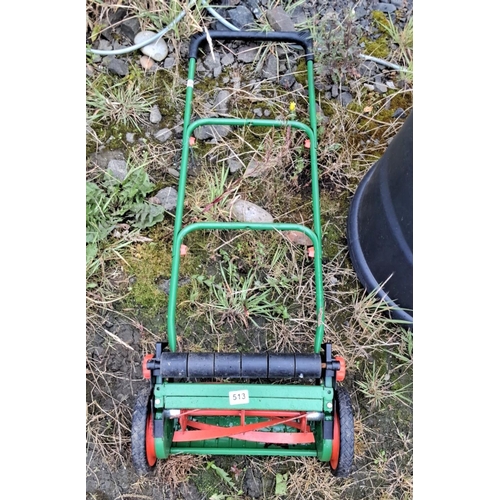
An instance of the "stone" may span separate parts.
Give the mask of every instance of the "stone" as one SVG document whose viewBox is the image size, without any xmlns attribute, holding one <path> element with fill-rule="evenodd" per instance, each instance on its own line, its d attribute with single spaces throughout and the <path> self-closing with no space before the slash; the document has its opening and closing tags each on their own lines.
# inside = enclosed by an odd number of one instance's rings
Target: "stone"
<svg viewBox="0 0 500 500">
<path fill-rule="evenodd" d="M 155 139 L 162 143 L 166 142 L 172 135 L 172 131 L 171 130 L 167 128 L 163 128 L 154 134 Z"/>
<path fill-rule="evenodd" d="M 259 222 L 268 223 L 273 222 L 273 218 L 271 214 L 262 208 L 255 204 L 251 202 L 244 200 L 239 199 L 233 203 L 231 210 L 231 216 L 238 221 L 243 222 Z"/>
<path fill-rule="evenodd" d="M 124 20 L 120 26 L 120 31 L 128 38 L 133 42 L 135 37 L 140 30 L 140 23 L 138 18 L 135 17 Z"/>
<path fill-rule="evenodd" d="M 372 76 L 379 71 L 378 68 L 377 64 L 373 61 L 370 60 L 366 60 L 362 62 L 358 68 L 358 73 L 362 76 L 366 77 L 370 77 Z"/>
<path fill-rule="evenodd" d="M 159 109 L 158 105 L 154 105 L 151 110 L 149 118 L 150 122 L 154 124 L 158 124 L 162 119 L 162 116 Z"/>
<path fill-rule="evenodd" d="M 194 130 L 194 135 L 197 139 L 201 140 L 216 139 L 226 137 L 229 133 L 231 129 L 229 126 L 221 125 L 208 125 L 204 126 L 198 127 Z"/>
<path fill-rule="evenodd" d="M 127 76 L 129 72 L 128 65 L 126 62 L 120 59 L 114 57 L 109 60 L 108 66 L 107 64 L 108 71 L 119 76 Z"/>
<path fill-rule="evenodd" d="M 176 63 L 176 62 L 175 58 L 169 57 L 164 60 L 163 67 L 166 69 L 170 69 L 174 67 Z"/>
<path fill-rule="evenodd" d="M 393 116 L 393 118 L 403 118 L 406 116 L 405 112 L 402 108 L 398 108 L 394 111 Z"/>
<path fill-rule="evenodd" d="M 279 73 L 278 64 L 278 59 L 274 54 L 270 54 L 266 60 L 266 62 L 262 70 L 262 77 L 268 79 L 274 79 L 278 78 Z"/>
<path fill-rule="evenodd" d="M 300 231 L 285 231 L 284 234 L 285 236 L 289 241 L 298 245 L 311 246 L 313 245 L 312 240 L 305 234 Z"/>
<path fill-rule="evenodd" d="M 296 81 L 295 77 L 291 74 L 287 74 L 282 77 L 279 81 L 279 83 L 284 89 L 289 90 L 292 88 Z"/>
<path fill-rule="evenodd" d="M 229 91 L 225 90 L 221 90 L 217 95 L 215 99 L 214 105 L 216 113 L 224 114 L 228 112 L 229 99 L 230 95 L 231 95 Z"/>
<path fill-rule="evenodd" d="M 264 160 L 258 159 L 254 157 L 250 161 L 245 171 L 245 177 L 263 177 L 270 169 L 274 168 L 277 164 L 277 158 L 271 158 Z"/>
<path fill-rule="evenodd" d="M 388 3 L 381 2 L 376 5 L 376 10 L 386 13 L 391 13 L 396 11 L 397 9 L 396 5 L 395 5 Z"/>
<path fill-rule="evenodd" d="M 267 11 L 266 15 L 267 19 L 273 30 L 278 31 L 295 31 L 295 27 L 293 22 L 291 18 L 285 11 L 283 7 L 279 6 L 274 8 Z"/>
<path fill-rule="evenodd" d="M 126 177 L 128 171 L 127 168 L 127 162 L 124 160 L 113 159 L 108 162 L 107 171 L 117 179 L 123 181 Z"/>
<path fill-rule="evenodd" d="M 234 173 L 238 171 L 244 166 L 241 160 L 240 160 L 235 156 L 231 156 L 228 160 L 228 166 L 230 173 Z"/>
<path fill-rule="evenodd" d="M 223 67 L 224 66 L 228 66 L 233 64 L 234 62 L 234 58 L 233 54 L 229 52 L 222 57 L 220 61 Z"/>
<path fill-rule="evenodd" d="M 254 21 L 254 17 L 251 11 L 246 7 L 242 5 L 238 5 L 236 8 L 228 10 L 228 15 L 232 24 L 239 28 L 243 28 L 245 29 L 249 27 Z"/>
<path fill-rule="evenodd" d="M 168 54 L 168 48 L 166 43 L 161 37 L 156 40 L 150 44 L 146 45 L 140 49 L 143 54 L 150 57 L 156 61 L 159 62 L 163 61 L 167 56 Z M 150 31 L 140 31 L 134 38 L 134 44 L 140 44 L 156 35 L 157 34 Z"/>
<path fill-rule="evenodd" d="M 144 56 L 141 56 L 139 61 L 141 66 L 144 70 L 149 71 L 153 70 L 156 65 L 155 61 L 151 58 L 148 56 L 142 55 Z"/>
<path fill-rule="evenodd" d="M 386 93 L 387 91 L 387 87 L 386 85 L 382 83 L 377 82 L 375 83 L 374 84 L 374 90 L 379 93 Z"/>
<path fill-rule="evenodd" d="M 255 47 L 245 46 L 247 47 L 241 47 L 237 55 L 238 61 L 245 63 L 250 63 L 254 61 L 257 55 L 258 51 L 259 50 Z"/>
<path fill-rule="evenodd" d="M 339 94 L 339 100 L 342 106 L 347 106 L 353 99 L 352 95 L 348 92 L 345 91 Z"/>
<path fill-rule="evenodd" d="M 176 189 L 172 187 L 167 187 L 162 189 L 154 196 L 148 201 L 162 206 L 166 211 L 174 209 L 176 207 L 178 196 Z"/>
</svg>

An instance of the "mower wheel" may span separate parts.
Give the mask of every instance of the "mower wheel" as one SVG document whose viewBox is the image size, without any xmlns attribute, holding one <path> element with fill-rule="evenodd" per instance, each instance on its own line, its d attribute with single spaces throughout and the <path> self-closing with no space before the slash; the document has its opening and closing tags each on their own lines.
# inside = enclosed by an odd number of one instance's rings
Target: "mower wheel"
<svg viewBox="0 0 500 500">
<path fill-rule="evenodd" d="M 334 397 L 335 405 L 334 434 L 334 442 L 332 456 L 330 463 L 330 467 L 333 475 L 337 477 L 348 477 L 354 460 L 354 423 L 353 412 L 350 397 L 347 391 L 344 387 L 337 386 Z"/>
<path fill-rule="evenodd" d="M 156 461 L 156 457 L 154 449 L 154 444 L 151 409 L 151 400 L 152 390 L 149 386 L 142 389 L 139 393 L 136 400 L 132 417 L 131 436 L 131 456 L 133 465 L 139 475 L 145 475 L 153 471 Z"/>
</svg>

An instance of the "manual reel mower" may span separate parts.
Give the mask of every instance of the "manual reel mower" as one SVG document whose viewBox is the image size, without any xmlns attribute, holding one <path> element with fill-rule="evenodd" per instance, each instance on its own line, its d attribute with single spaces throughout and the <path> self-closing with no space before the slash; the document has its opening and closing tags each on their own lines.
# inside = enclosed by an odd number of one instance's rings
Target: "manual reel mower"
<svg viewBox="0 0 500 500">
<path fill-rule="evenodd" d="M 143 374 L 150 384 L 138 393 L 132 420 L 132 462 L 140 475 L 151 472 L 158 460 L 177 454 L 270 456 L 310 456 L 329 463 L 334 476 L 345 477 L 350 473 L 354 456 L 354 424 L 351 402 L 347 389 L 337 384 L 345 378 L 345 361 L 339 356 L 333 355 L 331 343 L 323 343 L 324 329 L 324 306 L 317 150 L 316 114 L 313 75 L 312 41 L 308 32 L 252 32 L 210 31 L 191 37 L 184 121 L 183 143 L 174 230 L 169 300 L 167 310 L 167 342 L 156 343 L 155 353 L 144 357 Z M 183 237 L 195 230 L 256 230 L 301 231 L 313 241 L 309 253 L 314 263 L 317 320 L 313 353 L 207 353 L 177 352 L 175 310 Z M 292 127 L 305 133 L 310 154 L 312 194 L 313 229 L 294 223 L 201 222 L 182 226 L 182 220 L 188 163 L 193 132 L 197 127 L 206 125 Z M 212 40 L 231 40 L 290 43 L 304 48 L 307 68 L 310 126 L 296 121 L 282 121 L 267 119 L 207 118 L 190 123 L 196 62 L 199 47 L 208 37 Z"/>
</svg>

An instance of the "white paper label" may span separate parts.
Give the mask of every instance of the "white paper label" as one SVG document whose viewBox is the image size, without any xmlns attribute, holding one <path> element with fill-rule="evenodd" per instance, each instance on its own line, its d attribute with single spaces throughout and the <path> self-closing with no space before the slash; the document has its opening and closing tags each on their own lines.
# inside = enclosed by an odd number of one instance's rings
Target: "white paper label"
<svg viewBox="0 0 500 500">
<path fill-rule="evenodd" d="M 248 390 L 242 390 L 238 391 L 230 391 L 229 394 L 229 404 L 232 405 L 237 405 L 248 404 L 249 402 L 249 395 Z"/>
</svg>

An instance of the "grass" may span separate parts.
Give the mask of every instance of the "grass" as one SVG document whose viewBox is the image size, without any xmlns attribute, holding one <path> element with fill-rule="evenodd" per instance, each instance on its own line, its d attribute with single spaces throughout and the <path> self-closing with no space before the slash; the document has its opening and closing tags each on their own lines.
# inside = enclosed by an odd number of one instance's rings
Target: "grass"
<svg viewBox="0 0 500 500">
<path fill-rule="evenodd" d="M 166 186 L 176 186 L 177 180 L 168 170 L 179 166 L 181 139 L 174 134 L 165 144 L 153 141 L 148 116 L 153 104 L 159 105 L 166 126 L 172 129 L 181 122 L 185 85 L 185 43 L 189 35 L 206 27 L 211 20 L 198 5 L 166 37 L 179 63 L 175 68 L 147 74 L 138 66 L 136 54 L 129 56 L 130 77 L 111 75 L 91 58 L 87 60 L 96 73 L 87 79 L 87 113 L 89 150 L 120 149 L 126 153 L 129 170 L 138 172 L 124 183 L 108 182 L 104 173 L 88 159 L 87 181 L 92 185 L 86 214 L 91 236 L 87 273 L 87 452 L 88 498 L 98 498 L 103 487 L 102 469 L 121 487 L 110 494 L 113 498 L 160 498 L 171 488 L 182 498 L 192 483 L 208 498 L 247 498 L 246 474 L 256 474 L 269 499 L 412 498 L 412 403 L 413 335 L 388 316 L 388 307 L 360 287 L 349 259 L 345 235 L 348 204 L 365 173 L 382 154 L 403 123 L 392 116 L 398 106 L 408 114 L 412 108 L 412 87 L 396 88 L 382 95 L 368 90 L 367 81 L 356 74 L 359 32 L 349 13 L 309 20 L 308 25 L 318 42 L 317 82 L 349 86 L 354 101 L 345 108 L 321 89 L 316 96 L 325 121 L 319 120 L 319 158 L 324 252 L 323 273 L 326 308 L 325 338 L 347 362 L 346 385 L 353 401 L 355 421 L 355 469 L 350 477 L 340 481 L 331 476 L 327 465 L 306 458 L 277 458 L 174 456 L 159 464 L 153 477 L 139 479 L 130 472 L 130 421 L 136 389 L 142 384 L 141 361 L 165 335 L 165 294 L 157 286 L 169 278 L 173 222 L 171 213 L 157 219 L 136 218 L 137 204 L 145 204 L 149 195 Z M 193 232 L 185 238 L 190 252 L 182 259 L 178 295 L 179 348 L 198 352 L 208 350 L 310 351 L 314 339 L 315 317 L 314 272 L 303 246 L 290 242 L 284 233 L 218 232 Z M 199 140 L 192 150 L 196 174 L 188 176 L 183 223 L 205 220 L 229 220 L 231 203 L 239 197 L 258 203 L 280 221 L 311 224 L 310 181 L 307 155 L 301 133 L 243 127 L 209 144 Z M 213 98 L 222 88 L 230 92 L 228 115 L 253 118 L 255 108 L 269 111 L 269 118 L 281 119 L 291 114 L 290 103 L 295 101 L 297 120 L 307 122 L 307 100 L 299 88 L 287 89 L 272 81 L 261 81 L 259 69 L 271 53 L 280 54 L 278 45 L 261 52 L 254 64 L 226 69 L 219 79 L 197 79 L 194 106 L 197 116 L 213 115 Z M 187 2 L 133 0 L 125 3 L 128 17 L 137 17 L 143 29 L 156 31 L 167 24 Z M 390 59 L 411 69 L 413 20 L 404 25 L 387 17 L 387 37 L 392 41 Z M 87 0 L 87 42 L 98 41 L 117 7 Z M 292 73 L 298 82 L 304 81 L 304 67 L 299 58 L 282 58 L 285 73 Z M 251 177 L 246 169 L 252 160 L 268 167 L 263 177 Z M 229 173 L 228 157 L 233 154 L 243 167 L 237 173 Z M 137 134 L 134 144 L 121 139 L 127 133 Z M 292 11 L 292 2 L 272 2 Z M 398 71 L 387 76 L 398 81 Z"/>
</svg>

